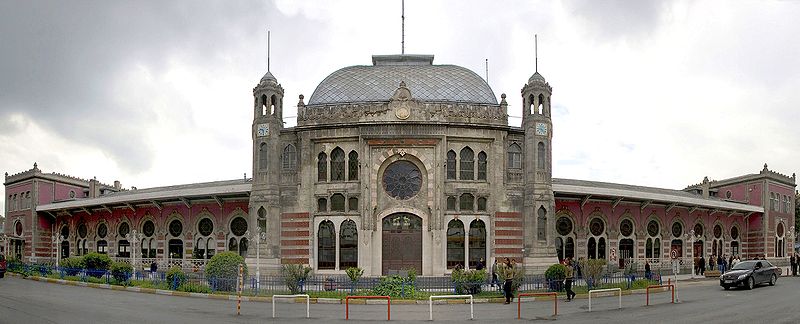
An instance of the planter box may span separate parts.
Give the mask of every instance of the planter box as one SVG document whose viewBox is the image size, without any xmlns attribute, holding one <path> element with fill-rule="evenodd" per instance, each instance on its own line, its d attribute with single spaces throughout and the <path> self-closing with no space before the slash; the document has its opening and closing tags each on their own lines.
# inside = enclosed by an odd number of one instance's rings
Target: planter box
<svg viewBox="0 0 800 324">
<path fill-rule="evenodd" d="M 720 271 L 716 270 L 708 270 L 704 272 L 704 276 L 707 278 L 716 278 L 720 277 L 721 274 Z"/>
</svg>

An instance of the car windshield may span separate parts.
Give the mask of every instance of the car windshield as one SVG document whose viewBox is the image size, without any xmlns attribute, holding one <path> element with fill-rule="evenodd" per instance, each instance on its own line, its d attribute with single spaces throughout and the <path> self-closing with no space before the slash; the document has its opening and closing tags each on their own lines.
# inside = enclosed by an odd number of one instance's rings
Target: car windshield
<svg viewBox="0 0 800 324">
<path fill-rule="evenodd" d="M 731 270 L 753 270 L 756 263 L 754 262 L 739 262 L 741 263 L 737 263 Z"/>
</svg>

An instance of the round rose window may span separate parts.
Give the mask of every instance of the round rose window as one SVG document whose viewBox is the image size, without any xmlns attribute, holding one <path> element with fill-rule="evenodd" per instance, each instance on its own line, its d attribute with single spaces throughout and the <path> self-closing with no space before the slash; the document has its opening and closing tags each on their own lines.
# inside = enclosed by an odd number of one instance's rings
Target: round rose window
<svg viewBox="0 0 800 324">
<path fill-rule="evenodd" d="M 600 236 L 604 231 L 604 224 L 602 220 L 598 218 L 595 218 L 590 221 L 589 227 L 591 235 Z"/>
<path fill-rule="evenodd" d="M 720 238 L 722 234 L 722 229 L 720 225 L 716 225 L 713 230 L 714 237 L 716 238 Z"/>
<path fill-rule="evenodd" d="M 732 227 L 730 231 L 731 238 L 734 240 L 738 239 L 738 235 L 739 235 L 737 227 Z"/>
<path fill-rule="evenodd" d="M 649 235 L 654 237 L 658 235 L 659 230 L 659 226 L 657 222 L 655 220 L 651 220 L 648 225 L 648 233 Z"/>
<path fill-rule="evenodd" d="M 630 219 L 625 219 L 621 222 L 620 227 L 620 231 L 623 236 L 630 236 L 633 232 L 633 225 Z"/>
<path fill-rule="evenodd" d="M 401 160 L 391 163 L 386 169 L 383 176 L 383 187 L 387 194 L 392 197 L 403 200 L 408 199 L 416 195 L 419 191 L 422 184 L 422 176 L 418 167 L 414 163 L 407 161 Z"/>
<path fill-rule="evenodd" d="M 23 226 L 21 222 L 17 222 L 15 226 L 15 232 L 17 236 L 22 236 L 23 232 Z"/>
<path fill-rule="evenodd" d="M 672 224 L 672 233 L 674 237 L 681 237 L 683 231 L 682 226 L 680 223 L 676 222 Z"/>
<path fill-rule="evenodd" d="M 573 227 L 572 221 L 568 218 L 566 217 L 562 217 L 557 220 L 557 221 L 556 225 L 558 233 L 563 236 L 569 235 L 572 231 Z"/>
</svg>

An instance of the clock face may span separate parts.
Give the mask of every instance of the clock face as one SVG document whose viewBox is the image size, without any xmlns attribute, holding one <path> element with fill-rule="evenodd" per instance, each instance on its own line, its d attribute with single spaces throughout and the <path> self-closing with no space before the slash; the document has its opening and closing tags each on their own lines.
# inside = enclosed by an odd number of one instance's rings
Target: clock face
<svg viewBox="0 0 800 324">
<path fill-rule="evenodd" d="M 260 138 L 261 137 L 269 135 L 269 126 L 266 124 L 258 124 L 257 129 L 257 134 Z"/>
<path fill-rule="evenodd" d="M 547 124 L 543 123 L 537 123 L 536 126 L 536 135 L 547 135 Z"/>
</svg>

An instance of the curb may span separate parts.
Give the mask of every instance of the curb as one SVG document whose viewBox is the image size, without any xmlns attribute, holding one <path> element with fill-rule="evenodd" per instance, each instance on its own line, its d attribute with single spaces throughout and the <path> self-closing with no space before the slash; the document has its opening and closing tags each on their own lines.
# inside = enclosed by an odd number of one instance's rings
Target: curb
<svg viewBox="0 0 800 324">
<path fill-rule="evenodd" d="M 193 293 L 149 288 L 116 286 L 118 285 L 101 284 L 33 276 L 24 277 L 16 273 L 8 272 L 7 275 L 27 280 L 72 286 L 76 286 L 110 290 L 183 297 L 236 301 L 237 295 L 219 294 Z M 310 304 L 344 304 L 343 299 L 318 297 L 309 299 Z M 394 299 L 390 302 L 394 305 L 427 305 L 429 300 L 416 300 Z M 487 298 L 476 298 L 472 301 L 477 304 L 486 303 L 500 304 L 505 302 L 504 297 L 491 297 Z M 251 302 L 260 302 L 267 303 L 272 302 L 272 297 L 258 296 L 242 296 L 242 301 Z M 350 301 L 350 304 L 361 305 L 386 304 L 386 300 L 375 300 L 355 299 Z M 433 303 L 439 305 L 450 304 L 458 304 L 469 303 L 465 300 L 437 300 Z M 646 294 L 646 289 L 623 290 L 621 295 Z M 537 297 L 525 298 L 529 301 L 544 301 L 553 300 L 548 296 L 546 297 Z M 289 299 L 283 300 L 280 302 L 294 303 L 303 302 L 306 300 L 302 299 Z M 576 295 L 574 299 L 588 299 L 588 293 L 582 293 Z M 666 288 L 659 288 L 651 291 L 651 293 L 661 293 L 670 291 Z M 565 295 L 559 294 L 557 298 L 561 300 L 565 299 Z M 692 281 L 690 282 L 703 282 L 708 280 Z"/>
</svg>

